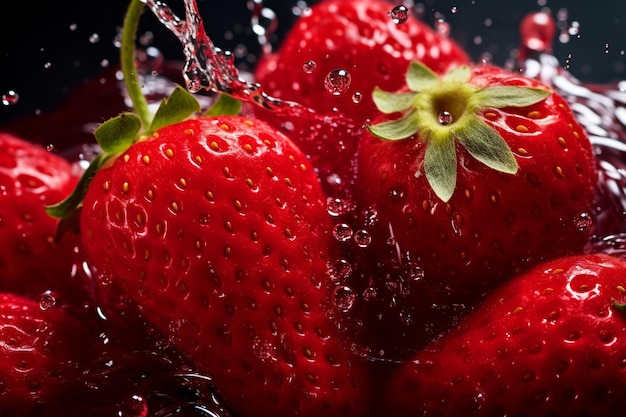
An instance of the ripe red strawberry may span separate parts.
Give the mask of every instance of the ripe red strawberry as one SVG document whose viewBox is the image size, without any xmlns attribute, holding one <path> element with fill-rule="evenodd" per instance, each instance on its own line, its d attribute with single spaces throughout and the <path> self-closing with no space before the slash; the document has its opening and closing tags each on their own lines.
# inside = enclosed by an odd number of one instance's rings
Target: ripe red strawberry
<svg viewBox="0 0 626 417">
<path fill-rule="evenodd" d="M 75 236 L 70 235 L 62 242 L 55 242 L 55 233 L 58 221 L 48 216 L 44 209 L 45 205 L 59 202 L 75 187 L 78 180 L 69 162 L 39 146 L 7 133 L 0 133 L 0 291 L 34 295 L 50 290 L 57 292 L 74 292 L 73 285 L 70 276 L 74 259 L 74 249 L 80 240 Z"/>
<path fill-rule="evenodd" d="M 327 298 L 328 222 L 324 199 L 315 175 L 304 157 L 288 139 L 261 122 L 234 116 L 195 118 L 161 128 L 150 137 L 135 143 L 111 164 L 96 173 L 83 200 L 81 231 L 88 257 L 103 276 L 117 280 L 130 298 L 138 303 L 144 316 L 192 358 L 197 368 L 212 376 L 219 392 L 241 415 L 317 415 L 323 412 L 332 415 L 353 415 L 363 407 L 359 369 L 351 364 L 323 311 Z"/>
<path fill-rule="evenodd" d="M 226 95 L 204 116 L 199 116 L 200 105 L 186 89 L 177 86 L 151 115 L 134 67 L 134 38 L 127 32 L 134 29 L 145 4 L 134 0 L 128 8 L 120 50 L 125 83 L 136 113 L 124 113 L 99 125 L 94 134 L 103 151 L 93 160 L 75 191 L 59 204 L 47 208 L 50 215 L 65 218 L 79 211 L 81 236 L 87 257 L 103 286 L 113 283 L 138 305 L 141 314 L 193 362 L 196 371 L 209 376 L 219 395 L 239 416 L 361 416 L 368 410 L 368 381 L 362 364 L 344 346 L 327 314 L 331 282 L 327 272 L 331 252 L 326 202 L 317 177 L 302 152 L 285 136 L 261 121 L 235 115 L 217 115 Z"/>
<path fill-rule="evenodd" d="M 21 417 L 40 415 L 68 415 L 67 405 L 72 404 L 75 408 L 80 402 L 74 395 L 81 384 L 80 379 L 86 359 L 91 350 L 85 348 L 88 337 L 85 328 L 71 315 L 59 307 L 42 308 L 39 302 L 16 294 L 0 293 L 0 374 L 0 415 Z M 65 414 L 51 412 L 53 410 L 61 410 L 62 403 Z"/>
<path fill-rule="evenodd" d="M 414 63 L 407 74 L 409 90 L 395 94 L 376 90 L 375 99 L 386 115 L 368 127 L 373 134 L 363 139 L 359 152 L 359 176 L 355 194 L 363 218 L 353 227 L 368 231 L 371 242 L 366 248 L 354 247 L 358 270 L 348 284 L 360 296 L 348 316 L 349 329 L 363 333 L 365 344 L 389 359 L 403 357 L 446 331 L 456 320 L 480 301 L 485 293 L 512 275 L 541 261 L 568 254 L 580 253 L 584 248 L 592 220 L 596 170 L 589 140 L 562 97 L 533 80 L 490 66 L 461 67 L 440 78 L 421 64 Z"/>
<path fill-rule="evenodd" d="M 330 191 L 343 190 L 343 194 L 347 193 L 353 172 L 352 162 L 362 125 L 378 112 L 371 98 L 372 92 L 376 86 L 392 91 L 400 88 L 404 82 L 396 74 L 404 74 L 411 61 L 418 59 L 438 73 L 468 62 L 467 54 L 452 40 L 439 34 L 425 23 L 418 20 L 410 10 L 406 10 L 408 19 L 402 23 L 395 23 L 391 12 L 395 4 L 384 0 L 325 0 L 314 5 L 295 24 L 283 41 L 278 52 L 264 57 L 255 68 L 255 77 L 268 94 L 283 100 L 294 101 L 311 109 L 323 117 L 313 118 L 285 116 L 279 112 L 269 112 L 260 107 L 255 108 L 256 114 L 289 134 L 310 158 L 315 168 L 319 169 L 323 185 Z"/>
<path fill-rule="evenodd" d="M 383 399 L 381 416 L 503 416 L 586 416 L 605 417 L 622 414 L 626 406 L 626 375 L 623 371 L 626 363 L 626 314 L 625 307 L 626 262 L 622 259 L 601 254 L 569 256 L 544 263 L 513 279 L 491 294 L 482 306 L 450 334 L 404 363 L 392 380 Z"/>
</svg>

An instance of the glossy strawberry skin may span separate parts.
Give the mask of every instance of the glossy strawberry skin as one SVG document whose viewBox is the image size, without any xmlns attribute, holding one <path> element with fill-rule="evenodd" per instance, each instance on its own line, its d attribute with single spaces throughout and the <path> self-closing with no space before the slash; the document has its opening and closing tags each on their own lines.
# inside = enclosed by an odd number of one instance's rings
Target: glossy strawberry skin
<svg viewBox="0 0 626 417">
<path fill-rule="evenodd" d="M 88 337 L 85 329 L 76 318 L 57 306 L 42 308 L 39 302 L 23 296 L 0 292 L 0 382 L 0 415 L 22 416 L 41 415 L 55 416 L 61 404 L 73 403 L 76 408 L 82 403 L 73 396 L 81 385 L 80 378 L 90 351 L 86 349 Z"/>
<path fill-rule="evenodd" d="M 623 259 L 600 254 L 565 257 L 543 263 L 508 282 L 492 293 L 482 306 L 450 334 L 406 362 L 394 377 L 383 400 L 383 415 L 408 416 L 492 416 L 496 415 L 557 416 L 591 415 L 600 417 L 620 414 L 626 405 L 625 394 L 626 378 L 624 374 L 626 315 L 618 304 L 625 301 L 624 290 L 626 263 Z"/>
<path fill-rule="evenodd" d="M 236 116 L 225 116 L 217 118 L 197 118 L 162 128 L 149 139 L 134 144 L 108 167 L 97 172 L 85 197 L 81 215 L 81 227 L 87 254 L 105 283 L 113 279 L 139 306 L 142 314 L 190 357 L 199 371 L 211 376 L 220 395 L 241 415 L 319 415 L 356 415 L 363 411 L 366 380 L 334 334 L 323 308 L 329 301 L 326 268 L 329 260 L 325 201 L 313 171 L 300 151 L 286 138 L 263 123 Z"/>
<path fill-rule="evenodd" d="M 40 146 L 8 133 L 0 133 L 0 291 L 20 293 L 26 295 L 38 295 L 46 291 L 52 291 L 58 295 L 78 294 L 78 282 L 73 282 L 70 277 L 75 256 L 75 248 L 81 240 L 74 234 L 70 233 L 60 242 L 55 242 L 55 232 L 59 221 L 48 216 L 44 209 L 45 205 L 57 203 L 70 193 L 78 181 L 78 176 L 68 161 Z"/>
<path fill-rule="evenodd" d="M 385 0 L 329 0 L 320 2 L 311 7 L 310 12 L 301 17 L 282 42 L 278 51 L 263 58 L 255 68 L 255 78 L 268 94 L 278 98 L 297 102 L 326 118 L 293 117 L 255 107 L 255 114 L 288 133 L 310 158 L 315 168 L 319 169 L 322 183 L 327 191 L 343 196 L 348 194 L 354 171 L 353 157 L 363 124 L 378 113 L 371 96 L 375 86 L 392 91 L 402 87 L 402 77 L 411 61 L 419 60 L 440 74 L 454 66 L 469 63 L 467 55 L 453 40 L 438 34 L 430 27 L 413 16 L 401 24 L 396 24 L 388 14 L 395 5 Z M 350 77 L 350 86 L 344 93 L 334 95 L 325 88 L 326 75 L 337 69 L 346 70 Z M 305 70 L 304 65 L 310 62 L 315 64 L 314 70 Z"/>
<path fill-rule="evenodd" d="M 359 219 L 352 220 L 355 229 L 362 228 L 370 232 L 372 241 L 367 248 L 352 246 L 346 249 L 357 258 L 357 270 L 349 284 L 358 293 L 376 293 L 375 297 L 360 297 L 354 309 L 346 317 L 350 327 L 364 337 L 363 345 L 383 350 L 388 358 L 402 358 L 444 333 L 461 317 L 470 312 L 486 293 L 511 276 L 541 261 L 584 251 L 594 211 L 593 202 L 596 179 L 596 170 L 590 144 L 582 128 L 578 125 L 563 98 L 554 93 L 544 101 L 527 108 L 483 109 L 481 117 L 498 131 L 509 145 L 520 167 L 515 175 L 500 173 L 480 163 L 457 143 L 457 186 L 451 198 L 446 204 L 436 197 L 421 170 L 424 152 L 423 142 L 416 137 L 398 141 L 388 141 L 369 135 L 363 139 L 359 153 L 359 180 L 356 186 Z M 471 82 L 479 86 L 510 85 L 540 86 L 537 82 L 488 66 L 473 67 Z"/>
</svg>

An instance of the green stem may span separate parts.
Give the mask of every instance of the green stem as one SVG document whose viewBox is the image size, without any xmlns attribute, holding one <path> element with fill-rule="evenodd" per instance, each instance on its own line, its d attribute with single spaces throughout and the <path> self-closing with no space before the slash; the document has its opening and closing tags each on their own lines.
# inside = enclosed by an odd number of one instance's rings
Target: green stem
<svg viewBox="0 0 626 417">
<path fill-rule="evenodd" d="M 135 47 L 136 37 L 136 33 L 138 28 L 139 20 L 144 8 L 144 4 L 139 0 L 131 0 L 124 19 L 120 51 L 120 58 L 121 68 L 124 75 L 124 80 L 126 88 L 133 105 L 136 114 L 141 119 L 142 125 L 146 128 L 150 126 L 151 120 L 151 116 L 146 98 L 142 93 L 136 66 L 136 51 Z"/>
</svg>

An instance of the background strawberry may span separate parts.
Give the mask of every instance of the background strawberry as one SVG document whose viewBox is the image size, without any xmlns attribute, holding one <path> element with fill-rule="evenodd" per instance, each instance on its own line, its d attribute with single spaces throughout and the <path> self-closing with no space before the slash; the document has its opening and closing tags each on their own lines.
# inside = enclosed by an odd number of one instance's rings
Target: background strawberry
<svg viewBox="0 0 626 417">
<path fill-rule="evenodd" d="M 359 152 L 359 175 L 356 191 L 359 218 L 351 223 L 353 229 L 367 232 L 369 241 L 366 245 L 346 244 L 348 255 L 357 258 L 353 274 L 345 282 L 358 296 L 353 307 L 344 317 L 348 327 L 361 334 L 374 355 L 389 358 L 402 358 L 438 337 L 479 302 L 487 292 L 509 277 L 543 260 L 583 251 L 593 218 L 596 169 L 589 141 L 562 97 L 533 80 L 485 65 L 455 70 L 441 79 L 422 65 L 414 63 L 406 77 L 411 89 L 394 95 L 377 90 L 375 98 L 387 115 L 369 126 L 373 133 L 363 139 Z"/>
<path fill-rule="evenodd" d="M 483 416 L 506 415 L 544 416 L 606 416 L 619 415 L 626 405 L 625 393 L 626 377 L 622 371 L 624 364 L 626 318 L 624 308 L 626 262 L 622 259 L 600 254 L 565 257 L 544 263 L 515 278 L 492 293 L 482 306 L 450 334 L 405 363 L 394 377 L 384 397 L 380 415 L 409 416 Z"/>
<path fill-rule="evenodd" d="M 75 397 L 75 390 L 82 384 L 79 380 L 87 360 L 91 352 L 87 349 L 89 337 L 85 327 L 76 318 L 57 306 L 43 308 L 38 301 L 14 294 L 0 293 L 0 372 L 0 415 L 20 417 L 39 415 L 63 415 L 53 413 L 62 404 L 74 404 L 77 408 L 80 403 Z"/>
<path fill-rule="evenodd" d="M 79 242 L 78 236 L 70 234 L 61 242 L 55 242 L 55 232 L 59 221 L 49 217 L 44 210 L 45 205 L 59 202 L 76 186 L 79 177 L 68 161 L 38 145 L 33 144 L 12 134 L 0 133 L 0 291 L 39 296 L 42 292 L 50 290 L 60 295 L 80 294 L 80 283 L 70 278 L 75 256 L 75 249 Z"/>
<path fill-rule="evenodd" d="M 437 33 L 407 10 L 407 20 L 397 24 L 390 14 L 395 5 L 385 0 L 327 0 L 316 4 L 296 22 L 283 41 L 277 53 L 262 57 L 255 69 L 255 78 L 268 94 L 283 100 L 294 101 L 317 112 L 319 117 L 290 117 L 255 106 L 255 113 L 288 134 L 309 157 L 315 168 L 319 170 L 322 183 L 326 190 L 345 197 L 354 172 L 353 157 L 363 124 L 378 113 L 370 96 L 375 86 L 394 91 L 403 85 L 402 76 L 412 60 L 419 60 L 438 73 L 468 62 L 467 55 L 454 41 Z"/>
</svg>

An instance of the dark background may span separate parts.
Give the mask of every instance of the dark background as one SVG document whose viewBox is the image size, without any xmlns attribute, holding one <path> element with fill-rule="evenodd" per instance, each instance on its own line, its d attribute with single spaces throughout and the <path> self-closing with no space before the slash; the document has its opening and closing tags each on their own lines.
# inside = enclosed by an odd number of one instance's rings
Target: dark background
<svg viewBox="0 0 626 417">
<path fill-rule="evenodd" d="M 58 102 L 80 82 L 99 73 L 104 66 L 118 63 L 118 51 L 113 42 L 122 22 L 128 0 L 36 1 L 4 1 L 0 8 L 3 18 L 0 27 L 0 94 L 13 89 L 19 96 L 18 102 L 10 106 L 0 105 L 0 123 L 20 116 L 46 110 Z M 475 61 L 489 55 L 493 63 L 502 64 L 519 44 L 519 22 L 527 13 L 547 7 L 556 15 L 567 10 L 567 24 L 579 24 L 579 36 L 573 36 L 565 43 L 555 40 L 554 54 L 562 65 L 582 81 L 593 83 L 609 83 L 626 78 L 626 1 L 622 0 L 468 0 L 426 0 L 414 3 L 423 5 L 423 19 L 432 25 L 437 18 L 444 18 L 450 24 L 451 36 L 465 47 Z M 216 45 L 228 50 L 242 52 L 238 61 L 243 69 L 251 67 L 259 50 L 255 35 L 251 34 L 248 0 L 198 0 L 198 6 L 207 31 Z M 151 31 L 154 37 L 153 45 L 162 51 L 166 59 L 182 59 L 179 41 L 158 23 L 154 15 L 147 11 L 142 17 L 139 34 Z M 295 19 L 291 9 L 298 4 L 297 0 L 266 0 L 265 5 L 276 12 L 279 24 L 272 42 L 275 46 Z M 169 0 L 168 4 L 183 18 L 182 0 Z"/>
</svg>

